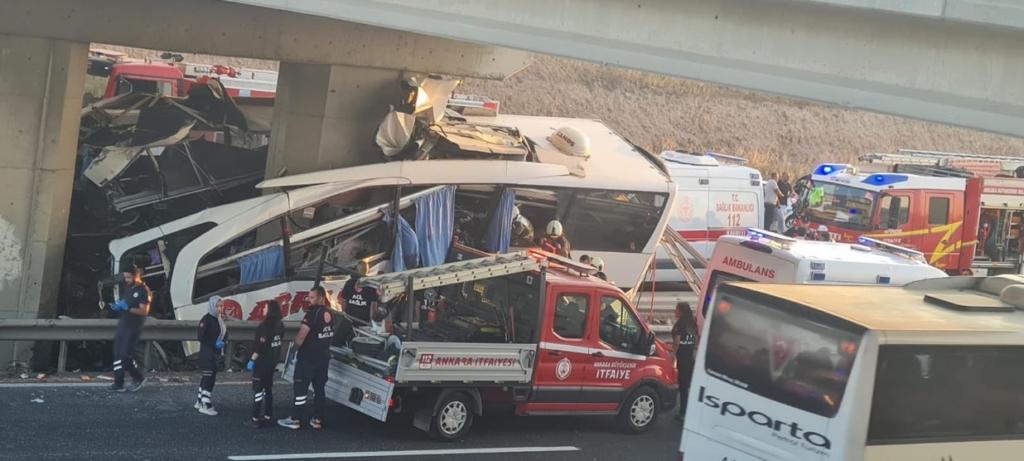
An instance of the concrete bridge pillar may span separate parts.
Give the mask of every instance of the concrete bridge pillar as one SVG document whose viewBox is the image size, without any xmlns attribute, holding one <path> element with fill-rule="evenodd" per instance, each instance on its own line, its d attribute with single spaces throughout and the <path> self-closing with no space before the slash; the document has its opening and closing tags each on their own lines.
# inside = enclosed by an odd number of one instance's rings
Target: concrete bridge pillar
<svg viewBox="0 0 1024 461">
<path fill-rule="evenodd" d="M 52 318 L 55 314 L 74 171 L 77 139 L 88 49 L 87 43 L 6 35 L 0 35 L 0 191 L 0 318 Z M 12 360 L 27 361 L 31 352 L 31 343 L 0 342 L 0 368 L 5 368 Z"/>
<path fill-rule="evenodd" d="M 281 63 L 272 126 L 270 155 L 268 159 L 267 176 L 272 177 L 371 163 L 380 160 L 374 153 L 373 138 L 379 123 L 388 110 L 389 104 L 397 104 L 402 71 L 386 69 L 340 65 Z"/>
<path fill-rule="evenodd" d="M 266 172 L 268 178 L 360 165 L 380 161 L 374 142 L 377 127 L 390 107 L 401 102 L 401 79 L 416 75 L 441 74 L 450 76 L 496 79 L 505 78 L 528 64 L 532 57 L 522 52 L 467 43 L 435 39 L 392 31 L 381 31 L 374 37 L 368 36 L 358 28 L 339 29 L 349 37 L 330 49 L 337 57 L 333 63 L 290 62 L 286 60 L 281 63 L 272 123 L 271 143 Z"/>
</svg>

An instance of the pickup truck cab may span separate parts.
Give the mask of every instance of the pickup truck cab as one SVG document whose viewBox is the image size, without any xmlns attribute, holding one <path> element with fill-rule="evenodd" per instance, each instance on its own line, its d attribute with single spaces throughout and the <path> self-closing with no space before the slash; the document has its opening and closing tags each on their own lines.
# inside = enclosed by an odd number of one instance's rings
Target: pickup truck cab
<svg viewBox="0 0 1024 461">
<path fill-rule="evenodd" d="M 677 386 L 674 359 L 668 347 L 654 336 L 621 290 L 594 275 L 594 269 L 547 253 L 532 251 L 464 260 L 433 267 L 364 278 L 358 283 L 376 289 L 394 321 L 391 334 L 380 334 L 368 328 L 357 328 L 355 338 L 333 347 L 326 397 L 382 422 L 395 413 L 411 413 L 413 425 L 444 441 L 462 438 L 488 406 L 511 406 L 517 415 L 616 415 L 627 432 L 643 432 L 655 424 L 659 413 L 675 407 Z M 286 363 L 285 378 L 291 380 L 292 353 Z"/>
</svg>

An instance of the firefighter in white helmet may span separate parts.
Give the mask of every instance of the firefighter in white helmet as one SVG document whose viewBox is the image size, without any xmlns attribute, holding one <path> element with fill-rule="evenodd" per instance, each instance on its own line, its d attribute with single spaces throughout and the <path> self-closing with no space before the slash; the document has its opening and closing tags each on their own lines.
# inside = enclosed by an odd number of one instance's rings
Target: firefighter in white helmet
<svg viewBox="0 0 1024 461">
<path fill-rule="evenodd" d="M 608 280 L 607 276 L 604 271 L 605 271 L 605 263 L 602 258 L 598 257 L 593 257 L 590 264 L 597 269 L 597 273 L 595 275 L 603 280 L 607 281 Z"/>
<path fill-rule="evenodd" d="M 545 251 L 557 254 L 564 257 L 571 258 L 571 246 L 569 241 L 564 235 L 564 230 L 562 224 L 557 220 L 551 220 L 546 227 L 545 236 L 540 239 L 539 246 Z"/>
<path fill-rule="evenodd" d="M 534 229 L 530 220 L 521 214 L 518 205 L 513 208 L 513 216 L 511 228 L 511 245 L 514 247 L 529 247 L 533 245 L 534 239 Z"/>
</svg>

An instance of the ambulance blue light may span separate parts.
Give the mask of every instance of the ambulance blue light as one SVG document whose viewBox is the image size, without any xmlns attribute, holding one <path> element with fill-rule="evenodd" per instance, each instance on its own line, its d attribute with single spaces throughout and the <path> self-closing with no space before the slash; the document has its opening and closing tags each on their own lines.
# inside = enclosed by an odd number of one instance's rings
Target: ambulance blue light
<svg viewBox="0 0 1024 461">
<path fill-rule="evenodd" d="M 827 275 L 823 272 L 813 272 L 812 275 L 812 280 L 817 281 L 824 281 Z"/>
<path fill-rule="evenodd" d="M 848 165 L 832 164 L 823 164 L 818 166 L 814 172 L 815 175 L 831 175 L 843 171 Z"/>
<path fill-rule="evenodd" d="M 906 175 L 896 174 L 872 174 L 862 181 L 864 183 L 879 186 L 883 186 L 906 181 L 910 178 Z"/>
<path fill-rule="evenodd" d="M 877 277 L 877 283 L 880 284 L 889 284 L 891 280 L 892 279 L 888 276 L 881 276 L 881 275 Z"/>
</svg>

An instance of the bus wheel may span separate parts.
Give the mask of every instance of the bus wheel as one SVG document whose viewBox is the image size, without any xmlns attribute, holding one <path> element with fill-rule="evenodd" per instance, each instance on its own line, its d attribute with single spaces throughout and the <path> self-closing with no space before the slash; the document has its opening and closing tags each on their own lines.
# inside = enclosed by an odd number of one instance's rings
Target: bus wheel
<svg viewBox="0 0 1024 461">
<path fill-rule="evenodd" d="M 623 429 L 631 433 L 640 433 L 644 432 L 654 425 L 657 420 L 660 406 L 659 400 L 657 395 L 650 387 L 646 387 L 637 388 L 623 403 L 618 416 L 619 422 Z"/>
<path fill-rule="evenodd" d="M 472 425 L 474 416 L 472 400 L 469 396 L 461 392 L 454 392 L 444 397 L 437 407 L 437 411 L 433 416 L 431 422 L 431 433 L 435 438 L 445 441 L 453 441 L 462 438 L 469 430 Z"/>
</svg>

